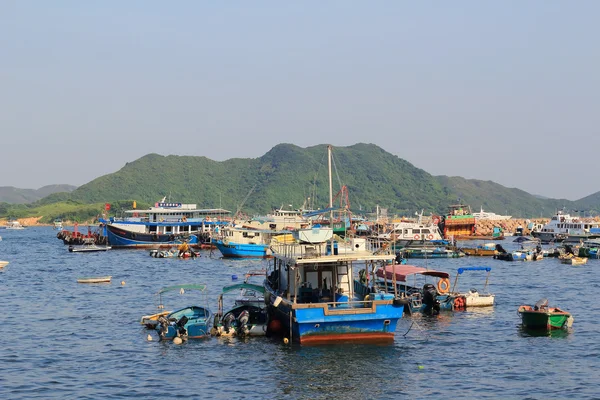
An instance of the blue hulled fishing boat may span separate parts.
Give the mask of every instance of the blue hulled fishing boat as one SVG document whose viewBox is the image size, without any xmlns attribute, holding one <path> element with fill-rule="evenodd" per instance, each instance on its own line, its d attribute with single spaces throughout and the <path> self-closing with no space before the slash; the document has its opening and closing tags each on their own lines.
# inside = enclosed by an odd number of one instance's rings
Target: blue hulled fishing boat
<svg viewBox="0 0 600 400">
<path fill-rule="evenodd" d="M 393 294 L 379 293 L 359 294 L 355 292 L 353 281 L 355 267 L 369 268 L 391 262 L 396 256 L 383 249 L 377 254 L 373 253 L 374 243 L 364 238 L 354 238 L 335 242 L 333 236 L 329 242 L 310 242 L 306 240 L 271 245 L 274 259 L 265 283 L 265 299 L 269 315 L 269 330 L 274 333 L 278 331 L 288 339 L 304 344 L 312 344 L 351 341 L 393 341 L 397 323 L 403 314 L 404 302 L 394 298 Z M 331 146 L 328 147 L 330 192 L 329 206 L 332 210 L 331 169 Z"/>
</svg>

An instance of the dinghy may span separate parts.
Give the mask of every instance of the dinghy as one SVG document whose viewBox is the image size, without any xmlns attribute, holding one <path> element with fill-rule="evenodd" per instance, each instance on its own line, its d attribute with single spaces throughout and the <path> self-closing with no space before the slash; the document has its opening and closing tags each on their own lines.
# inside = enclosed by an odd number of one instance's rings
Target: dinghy
<svg viewBox="0 0 600 400">
<path fill-rule="evenodd" d="M 80 283 L 110 283 L 111 281 L 112 276 L 106 276 L 102 277 L 87 277 L 77 278 L 77 282 Z"/>
</svg>

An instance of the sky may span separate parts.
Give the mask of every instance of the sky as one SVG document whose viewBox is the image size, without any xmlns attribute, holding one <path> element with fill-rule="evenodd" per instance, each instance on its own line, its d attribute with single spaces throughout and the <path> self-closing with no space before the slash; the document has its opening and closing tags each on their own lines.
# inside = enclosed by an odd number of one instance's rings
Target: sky
<svg viewBox="0 0 600 400">
<path fill-rule="evenodd" d="M 0 0 L 0 138 L 3 165 L 0 185 L 34 189 L 51 184 L 83 185 L 149 153 L 202 156 L 217 160 L 260 157 L 281 142 L 304 147 L 322 144 L 345 146 L 370 142 L 432 174 L 487 180 L 548 197 L 575 200 L 600 191 L 600 182 L 595 178 L 600 146 L 600 54 L 598 50 L 600 1 L 416 1 L 215 1 L 50 1 Z"/>
</svg>

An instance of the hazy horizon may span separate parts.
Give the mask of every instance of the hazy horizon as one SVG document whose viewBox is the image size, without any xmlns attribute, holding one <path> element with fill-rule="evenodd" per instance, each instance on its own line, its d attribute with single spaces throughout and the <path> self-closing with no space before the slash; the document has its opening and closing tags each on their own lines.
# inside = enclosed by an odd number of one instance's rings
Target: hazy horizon
<svg viewBox="0 0 600 400">
<path fill-rule="evenodd" d="M 91 2 L 60 1 L 0 2 L 0 41 L 2 45 L 0 119 L 5 169 L 0 186 L 38 188 L 55 183 L 79 186 L 150 153 L 203 156 L 216 160 L 259 157 L 281 142 L 304 147 L 328 143 L 343 147 L 361 142 L 374 144 L 432 174 L 487 180 L 549 198 L 576 200 L 600 191 L 585 174 L 593 169 L 600 136 L 594 133 L 600 121 L 596 106 L 600 99 L 599 56 L 595 50 L 600 28 L 596 22 L 600 4 L 591 0 L 574 3 L 533 1 L 426 3 L 340 1 L 289 3 L 274 2 L 236 3 L 208 3 L 185 1 L 167 5 L 155 1 Z"/>
</svg>

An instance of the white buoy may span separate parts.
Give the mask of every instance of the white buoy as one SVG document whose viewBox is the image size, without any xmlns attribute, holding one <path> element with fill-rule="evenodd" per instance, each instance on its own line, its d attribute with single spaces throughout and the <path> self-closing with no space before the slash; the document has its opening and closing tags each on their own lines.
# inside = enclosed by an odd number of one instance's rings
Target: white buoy
<svg viewBox="0 0 600 400">
<path fill-rule="evenodd" d="M 177 345 L 179 345 L 183 343 L 183 341 L 180 337 L 176 337 L 173 339 L 173 343 Z"/>
<path fill-rule="evenodd" d="M 182 296 L 185 292 L 184 288 L 180 288 L 180 293 Z"/>
<path fill-rule="evenodd" d="M 289 343 L 289 339 L 286 337 L 285 336 L 283 340 L 284 344 L 288 344 Z"/>
<path fill-rule="evenodd" d="M 152 341 L 153 339 L 151 335 L 149 334 L 148 333 L 147 339 L 148 341 Z"/>
</svg>

